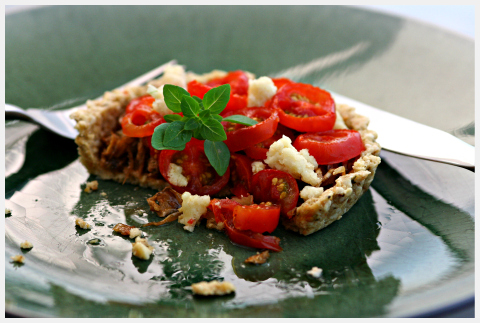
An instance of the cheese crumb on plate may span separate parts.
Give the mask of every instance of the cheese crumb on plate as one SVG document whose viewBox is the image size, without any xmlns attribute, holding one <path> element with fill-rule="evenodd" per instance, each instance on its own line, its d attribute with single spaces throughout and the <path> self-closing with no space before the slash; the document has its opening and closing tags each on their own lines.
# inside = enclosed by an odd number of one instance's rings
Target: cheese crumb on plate
<svg viewBox="0 0 480 323">
<path fill-rule="evenodd" d="M 203 282 L 196 283 L 191 285 L 193 293 L 198 295 L 207 296 L 219 296 L 229 294 L 235 291 L 235 287 L 232 283 L 228 282 L 223 282 L 215 281 L 207 282 L 203 281 Z"/>
</svg>

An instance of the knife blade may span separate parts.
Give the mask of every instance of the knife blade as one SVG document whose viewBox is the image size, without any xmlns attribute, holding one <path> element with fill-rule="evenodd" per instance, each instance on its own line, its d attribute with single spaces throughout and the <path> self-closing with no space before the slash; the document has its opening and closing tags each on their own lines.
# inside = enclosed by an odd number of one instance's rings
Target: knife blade
<svg viewBox="0 0 480 323">
<path fill-rule="evenodd" d="M 335 102 L 349 105 L 356 108 L 357 113 L 370 118 L 369 129 L 374 130 L 378 135 L 377 141 L 383 149 L 396 153 L 433 161 L 445 163 L 466 168 L 474 171 L 475 167 L 475 147 L 446 132 L 396 115 L 373 107 L 355 100 L 332 92 Z"/>
</svg>

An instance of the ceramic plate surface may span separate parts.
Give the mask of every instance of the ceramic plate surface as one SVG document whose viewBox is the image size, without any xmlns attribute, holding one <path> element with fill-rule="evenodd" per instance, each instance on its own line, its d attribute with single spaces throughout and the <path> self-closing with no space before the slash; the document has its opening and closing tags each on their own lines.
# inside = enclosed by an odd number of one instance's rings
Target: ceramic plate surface
<svg viewBox="0 0 480 323">
<path fill-rule="evenodd" d="M 84 193 L 85 182 L 96 179 L 77 161 L 76 144 L 25 122 L 9 121 L 5 127 L 5 204 L 13 213 L 5 218 L 5 310 L 17 316 L 92 317 L 384 317 L 427 316 L 474 301 L 474 174 L 464 169 L 382 152 L 382 160 L 371 188 L 341 220 L 307 238 L 279 228 L 273 234 L 282 238 L 283 252 L 273 253 L 267 264 L 251 267 L 242 262 L 255 251 L 231 244 L 225 234 L 199 226 L 190 234 L 177 223 L 145 229 L 156 253 L 148 262 L 132 257 L 130 240 L 111 233 L 113 225 L 120 222 L 138 226 L 159 219 L 149 209 L 146 198 L 154 194 L 153 190 L 99 180 L 99 191 Z M 64 109 L 95 97 L 173 58 L 199 74 L 214 69 L 244 69 L 260 75 L 284 75 L 298 81 L 307 82 L 451 133 L 474 145 L 474 41 L 420 23 L 350 7 L 337 6 L 293 7 L 158 7 L 66 7 L 45 7 L 5 16 L 5 101 L 26 108 Z M 188 286 L 195 282 L 214 279 L 230 281 L 237 287 L 236 294 L 217 298 L 195 298 Z M 94 226 L 88 231 L 75 228 L 75 217 L 83 217 Z M 26 259 L 24 265 L 14 265 L 9 257 L 22 253 Z M 314 266 L 324 269 L 321 279 L 306 274 Z M 19 244 L 28 239 L 35 246 L 29 251 L 20 251 Z"/>
</svg>

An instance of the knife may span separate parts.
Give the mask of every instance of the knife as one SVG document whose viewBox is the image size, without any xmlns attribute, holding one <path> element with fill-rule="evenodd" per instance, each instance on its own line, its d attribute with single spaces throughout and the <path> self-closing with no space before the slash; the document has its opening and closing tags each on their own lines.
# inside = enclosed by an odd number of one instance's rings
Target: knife
<svg viewBox="0 0 480 323">
<path fill-rule="evenodd" d="M 369 129 L 374 130 L 378 135 L 378 142 L 383 149 L 400 154 L 427 160 L 435 161 L 462 167 L 475 172 L 475 147 L 448 133 L 443 131 L 396 115 L 370 106 L 347 97 L 331 92 L 336 103 L 345 104 L 355 107 L 358 114 L 368 117 L 370 120 Z"/>
</svg>

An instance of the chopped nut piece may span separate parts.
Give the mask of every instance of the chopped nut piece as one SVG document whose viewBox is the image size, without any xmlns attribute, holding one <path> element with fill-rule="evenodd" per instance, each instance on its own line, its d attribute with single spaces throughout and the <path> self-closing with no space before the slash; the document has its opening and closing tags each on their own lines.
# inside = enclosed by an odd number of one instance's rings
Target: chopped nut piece
<svg viewBox="0 0 480 323">
<path fill-rule="evenodd" d="M 106 195 L 107 197 L 107 193 L 105 192 L 101 192 L 100 195 L 105 197 Z"/>
<path fill-rule="evenodd" d="M 12 261 L 18 263 L 23 264 L 25 260 L 25 257 L 22 255 L 16 255 L 11 257 Z"/>
<path fill-rule="evenodd" d="M 91 225 L 83 220 L 84 219 L 78 218 L 75 220 L 75 224 L 79 227 L 83 229 L 91 229 Z"/>
<path fill-rule="evenodd" d="M 123 235 L 130 235 L 131 230 L 135 228 L 135 226 L 130 226 L 125 224 L 119 223 L 113 227 L 113 231 L 119 233 Z"/>
<path fill-rule="evenodd" d="M 215 281 L 207 282 L 204 281 L 191 285 L 193 293 L 198 295 L 209 296 L 217 296 L 229 294 L 235 291 L 235 288 L 233 284 L 229 282 L 223 282 Z"/>
<path fill-rule="evenodd" d="M 266 262 L 270 255 L 268 250 L 267 250 L 260 253 L 258 253 L 250 257 L 245 260 L 245 263 L 262 264 Z"/>
<path fill-rule="evenodd" d="M 307 271 L 307 275 L 308 274 L 315 278 L 320 278 L 320 275 L 321 277 L 323 271 L 322 269 L 317 267 L 313 267 L 311 270 Z"/>
<path fill-rule="evenodd" d="M 144 260 L 148 260 L 154 249 L 153 247 L 148 244 L 147 240 L 139 237 L 135 238 L 135 243 L 132 243 L 132 254 L 137 257 Z"/>
<path fill-rule="evenodd" d="M 172 213 L 178 212 L 178 210 L 182 204 L 182 199 L 181 194 L 169 187 L 168 187 L 157 193 L 153 196 L 147 199 L 147 201 L 150 207 L 150 210 L 156 212 L 159 217 L 164 217 Z"/>
<path fill-rule="evenodd" d="M 26 240 L 20 244 L 20 248 L 23 249 L 29 249 L 33 248 L 33 244 L 30 242 Z"/>
<path fill-rule="evenodd" d="M 94 180 L 96 181 L 87 182 L 84 191 L 88 193 L 90 193 L 98 189 L 98 181 Z"/>
</svg>

